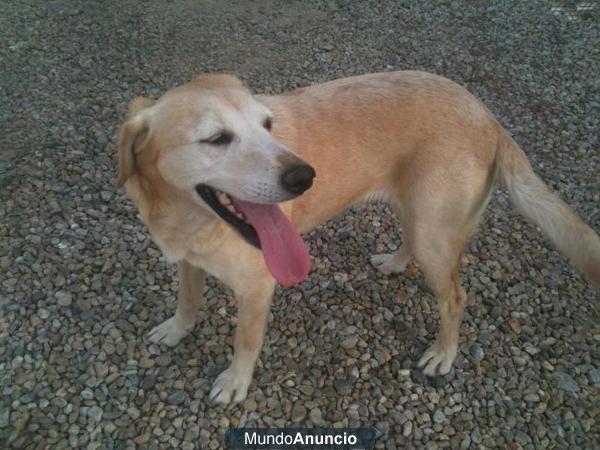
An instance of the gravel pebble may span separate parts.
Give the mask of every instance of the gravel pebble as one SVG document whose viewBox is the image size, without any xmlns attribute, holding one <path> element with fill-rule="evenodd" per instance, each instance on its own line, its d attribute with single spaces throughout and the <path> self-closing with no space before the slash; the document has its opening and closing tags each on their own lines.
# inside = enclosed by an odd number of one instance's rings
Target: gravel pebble
<svg viewBox="0 0 600 450">
<path fill-rule="evenodd" d="M 590 381 L 591 384 L 595 385 L 599 385 L 600 383 L 600 370 L 596 369 L 591 369 L 588 373 L 588 377 Z"/>
<path fill-rule="evenodd" d="M 101 421 L 103 414 L 103 409 L 97 406 L 91 406 L 87 411 L 87 415 L 90 419 L 91 421 L 96 423 Z"/>
<path fill-rule="evenodd" d="M 72 302 L 72 297 L 70 293 L 69 292 L 61 291 L 57 291 L 55 295 L 56 300 L 58 305 L 63 306 L 70 306 Z"/>
<path fill-rule="evenodd" d="M 574 379 L 569 375 L 563 372 L 558 372 L 558 371 L 553 374 L 556 382 L 559 388 L 569 393 L 577 393 L 580 391 L 580 387 Z"/>
<path fill-rule="evenodd" d="M 320 408 L 314 408 L 310 411 L 309 416 L 309 418 L 311 422 L 314 426 L 319 426 L 324 423 L 323 421 L 323 417 L 322 412 Z"/>
<path fill-rule="evenodd" d="M 296 423 L 300 422 L 306 417 L 307 411 L 304 405 L 297 403 L 296 403 L 293 408 L 291 413 L 291 417 L 292 421 Z"/>
<path fill-rule="evenodd" d="M 447 419 L 446 418 L 445 414 L 440 410 L 436 410 L 433 415 L 433 421 L 436 423 L 440 424 L 446 422 Z"/>
<path fill-rule="evenodd" d="M 352 349 L 357 345 L 358 341 L 358 337 L 354 336 L 350 336 L 343 339 L 340 344 L 342 348 L 347 349 Z"/>
<path fill-rule="evenodd" d="M 174 405 L 178 405 L 184 402 L 186 398 L 186 393 L 183 391 L 176 391 L 167 397 L 166 401 L 170 404 Z"/>
<path fill-rule="evenodd" d="M 5 428 L 9 425 L 10 421 L 10 411 L 9 409 L 5 407 L 1 407 L 0 410 L 0 428 Z"/>
<path fill-rule="evenodd" d="M 469 351 L 475 362 L 479 362 L 483 360 L 485 355 L 484 356 L 484 352 L 482 348 L 479 344 L 474 344 L 470 347 Z"/>
<path fill-rule="evenodd" d="M 94 393 L 90 388 L 86 388 L 80 394 L 82 398 L 86 400 L 90 400 L 93 399 L 94 395 Z"/>
</svg>

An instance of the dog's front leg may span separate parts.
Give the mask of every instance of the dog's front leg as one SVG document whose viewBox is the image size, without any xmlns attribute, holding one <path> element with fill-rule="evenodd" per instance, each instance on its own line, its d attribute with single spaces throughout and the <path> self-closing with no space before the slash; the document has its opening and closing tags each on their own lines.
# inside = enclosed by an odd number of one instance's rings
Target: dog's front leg
<svg viewBox="0 0 600 450">
<path fill-rule="evenodd" d="M 184 260 L 177 263 L 179 279 L 178 301 L 177 308 L 175 315 L 152 329 L 148 335 L 151 342 L 156 343 L 163 343 L 170 346 L 174 346 L 185 336 L 190 332 L 194 325 L 196 315 L 203 297 L 203 292 L 205 280 L 205 272 L 201 269 L 194 266 Z"/>
<path fill-rule="evenodd" d="M 274 281 L 269 277 L 248 290 L 246 285 L 244 292 L 235 288 L 238 306 L 238 320 L 234 343 L 234 353 L 231 365 L 217 377 L 209 397 L 216 402 L 224 404 L 240 402 L 246 398 L 248 388 L 252 380 L 253 371 L 261 349 L 266 328 L 274 287 Z"/>
</svg>

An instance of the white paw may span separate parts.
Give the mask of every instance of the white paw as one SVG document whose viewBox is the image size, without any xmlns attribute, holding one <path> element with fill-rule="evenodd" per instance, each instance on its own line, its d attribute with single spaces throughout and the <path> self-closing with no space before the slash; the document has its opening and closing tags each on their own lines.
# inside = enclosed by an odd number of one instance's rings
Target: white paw
<svg viewBox="0 0 600 450">
<path fill-rule="evenodd" d="M 422 367 L 425 366 L 423 373 L 428 376 L 444 375 L 449 372 L 455 359 L 457 353 L 457 349 L 451 350 L 444 350 L 437 342 L 430 347 L 426 351 L 418 362 L 418 367 Z"/>
<path fill-rule="evenodd" d="M 389 254 L 376 254 L 371 257 L 371 261 L 372 265 L 384 274 L 399 273 L 403 271 L 408 263 L 408 258 L 403 258 L 395 253 Z"/>
<path fill-rule="evenodd" d="M 193 322 L 188 326 L 178 323 L 175 316 L 165 321 L 151 330 L 148 334 L 149 341 L 156 344 L 165 344 L 169 346 L 175 346 L 182 338 L 186 336 L 193 327 Z"/>
<path fill-rule="evenodd" d="M 215 402 L 226 405 L 232 402 L 237 403 L 242 401 L 246 398 L 248 389 L 252 379 L 252 375 L 248 376 L 245 376 L 238 373 L 230 367 L 218 376 L 213 385 L 210 395 L 210 399 Z"/>
</svg>

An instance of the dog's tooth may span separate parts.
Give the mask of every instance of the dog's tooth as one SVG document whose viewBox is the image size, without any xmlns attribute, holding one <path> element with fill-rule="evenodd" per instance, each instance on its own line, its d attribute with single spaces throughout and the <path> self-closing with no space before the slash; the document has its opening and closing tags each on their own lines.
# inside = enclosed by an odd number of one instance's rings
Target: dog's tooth
<svg viewBox="0 0 600 450">
<path fill-rule="evenodd" d="M 229 202 L 228 196 L 225 194 L 221 192 L 220 191 L 217 195 L 217 197 L 220 203 L 224 205 L 227 205 Z"/>
<path fill-rule="evenodd" d="M 228 211 L 233 214 L 235 215 L 236 214 L 236 210 L 234 208 L 232 204 L 228 204 L 226 205 L 225 205 Z"/>
</svg>

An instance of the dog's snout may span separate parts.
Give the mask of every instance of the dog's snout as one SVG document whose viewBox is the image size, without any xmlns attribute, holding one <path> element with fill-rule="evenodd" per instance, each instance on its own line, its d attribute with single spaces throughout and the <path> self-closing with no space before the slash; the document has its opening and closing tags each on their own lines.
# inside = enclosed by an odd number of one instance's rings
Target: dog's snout
<svg viewBox="0 0 600 450">
<path fill-rule="evenodd" d="M 303 164 L 301 165 L 294 165 L 285 169 L 281 178 L 281 182 L 284 188 L 290 192 L 297 195 L 301 194 L 311 187 L 316 174 L 314 169 L 309 165 Z"/>
</svg>

